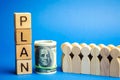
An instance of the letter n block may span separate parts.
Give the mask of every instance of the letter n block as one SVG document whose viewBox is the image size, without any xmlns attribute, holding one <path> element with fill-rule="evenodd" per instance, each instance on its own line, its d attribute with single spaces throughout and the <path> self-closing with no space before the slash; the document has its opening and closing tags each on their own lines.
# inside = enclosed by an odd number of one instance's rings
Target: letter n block
<svg viewBox="0 0 120 80">
<path fill-rule="evenodd" d="M 32 60 L 17 60 L 17 69 L 16 67 L 17 71 L 16 69 L 17 72 L 15 73 L 20 74 L 28 74 L 32 73 L 32 63 L 31 65 L 32 61 L 31 63 Z"/>
</svg>

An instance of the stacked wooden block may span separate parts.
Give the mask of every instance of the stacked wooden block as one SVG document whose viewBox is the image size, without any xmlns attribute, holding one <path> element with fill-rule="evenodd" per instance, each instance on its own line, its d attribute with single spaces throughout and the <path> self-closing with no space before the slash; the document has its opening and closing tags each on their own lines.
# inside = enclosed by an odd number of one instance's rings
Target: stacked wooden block
<svg viewBox="0 0 120 80">
<path fill-rule="evenodd" d="M 96 44 L 92 44 L 88 45 L 84 43 L 82 44 L 75 43 L 71 44 L 68 42 L 66 42 L 61 45 L 61 46 L 63 54 L 62 59 L 62 68 L 63 72 L 76 73 L 91 74 L 96 75 L 109 76 L 116 77 L 120 77 L 120 46 L 116 46 L 112 45 L 105 46 L 104 44 L 101 44 L 97 46 Z"/>
<path fill-rule="evenodd" d="M 32 44 L 31 46 L 32 41 L 31 36 L 32 38 L 31 31 L 31 14 L 29 13 L 14 13 L 14 16 L 15 20 L 14 18 L 15 24 L 15 35 L 16 51 L 16 73 L 19 74 L 28 74 L 32 73 Z"/>
</svg>

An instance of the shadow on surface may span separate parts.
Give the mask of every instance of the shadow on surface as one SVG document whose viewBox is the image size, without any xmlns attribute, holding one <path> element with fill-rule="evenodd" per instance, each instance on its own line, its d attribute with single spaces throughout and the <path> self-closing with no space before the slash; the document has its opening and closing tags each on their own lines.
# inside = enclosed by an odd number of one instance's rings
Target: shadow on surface
<svg viewBox="0 0 120 80">
<path fill-rule="evenodd" d="M 58 65 L 57 70 L 58 72 L 62 72 L 62 68 L 59 66 Z"/>
<path fill-rule="evenodd" d="M 12 69 L 10 68 L 5 67 L 1 69 L 0 74 L 7 74 L 12 75 L 16 75 L 15 70 L 16 69 Z"/>
</svg>

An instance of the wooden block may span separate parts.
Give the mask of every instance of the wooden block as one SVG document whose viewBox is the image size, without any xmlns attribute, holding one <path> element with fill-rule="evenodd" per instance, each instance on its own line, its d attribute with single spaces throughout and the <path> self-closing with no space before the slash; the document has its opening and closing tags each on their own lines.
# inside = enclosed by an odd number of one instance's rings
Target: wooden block
<svg viewBox="0 0 120 80">
<path fill-rule="evenodd" d="M 16 44 L 31 44 L 32 40 L 31 39 L 32 34 L 31 33 L 31 29 L 18 29 L 20 30 L 16 30 Z"/>
<path fill-rule="evenodd" d="M 81 60 L 79 56 L 79 55 L 81 51 L 81 47 L 78 43 L 74 43 L 73 42 L 72 47 L 73 45 L 72 52 L 74 56 L 72 60 L 72 73 L 81 73 Z"/>
<path fill-rule="evenodd" d="M 120 55 L 120 49 L 116 47 L 112 49 L 110 53 L 113 59 L 112 60 L 110 66 L 110 76 L 115 77 L 120 77 L 120 57 L 119 59 Z"/>
<path fill-rule="evenodd" d="M 16 45 L 16 57 L 17 61 L 19 59 L 31 59 L 32 57 L 31 51 L 32 53 L 31 45 Z"/>
<path fill-rule="evenodd" d="M 16 73 L 19 74 L 31 74 L 32 72 L 32 60 L 17 60 L 17 64 L 16 68 L 17 66 L 16 70 L 17 68 Z"/>
<path fill-rule="evenodd" d="M 30 28 L 31 28 L 31 13 L 14 13 L 15 23 L 14 21 L 15 25 L 16 30 L 17 29 Z"/>
</svg>

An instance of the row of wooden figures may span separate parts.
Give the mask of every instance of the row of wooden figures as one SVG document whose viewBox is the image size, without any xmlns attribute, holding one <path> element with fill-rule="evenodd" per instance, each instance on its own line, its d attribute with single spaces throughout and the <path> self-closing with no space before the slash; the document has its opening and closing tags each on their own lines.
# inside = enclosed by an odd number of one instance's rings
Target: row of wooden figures
<svg viewBox="0 0 120 80">
<path fill-rule="evenodd" d="M 84 43 L 80 44 L 76 43 L 76 42 L 71 44 L 68 42 L 66 42 L 62 44 L 61 47 L 63 53 L 62 60 L 62 68 L 63 72 L 76 73 L 91 74 L 96 75 L 109 76 L 116 77 L 120 77 L 120 46 L 116 46 L 112 45 L 105 46 L 104 44 L 101 44 L 97 46 L 98 45 L 92 44 L 88 45 Z M 111 56 L 113 60 L 109 61 L 108 56 Z M 88 56 L 90 54 L 92 55 L 92 59 L 90 60 Z M 100 54 L 102 57 L 102 58 L 100 61 L 98 57 Z M 72 59 L 70 55 L 72 53 L 74 55 Z M 79 55 L 81 54 L 83 55 L 82 60 Z"/>
</svg>

